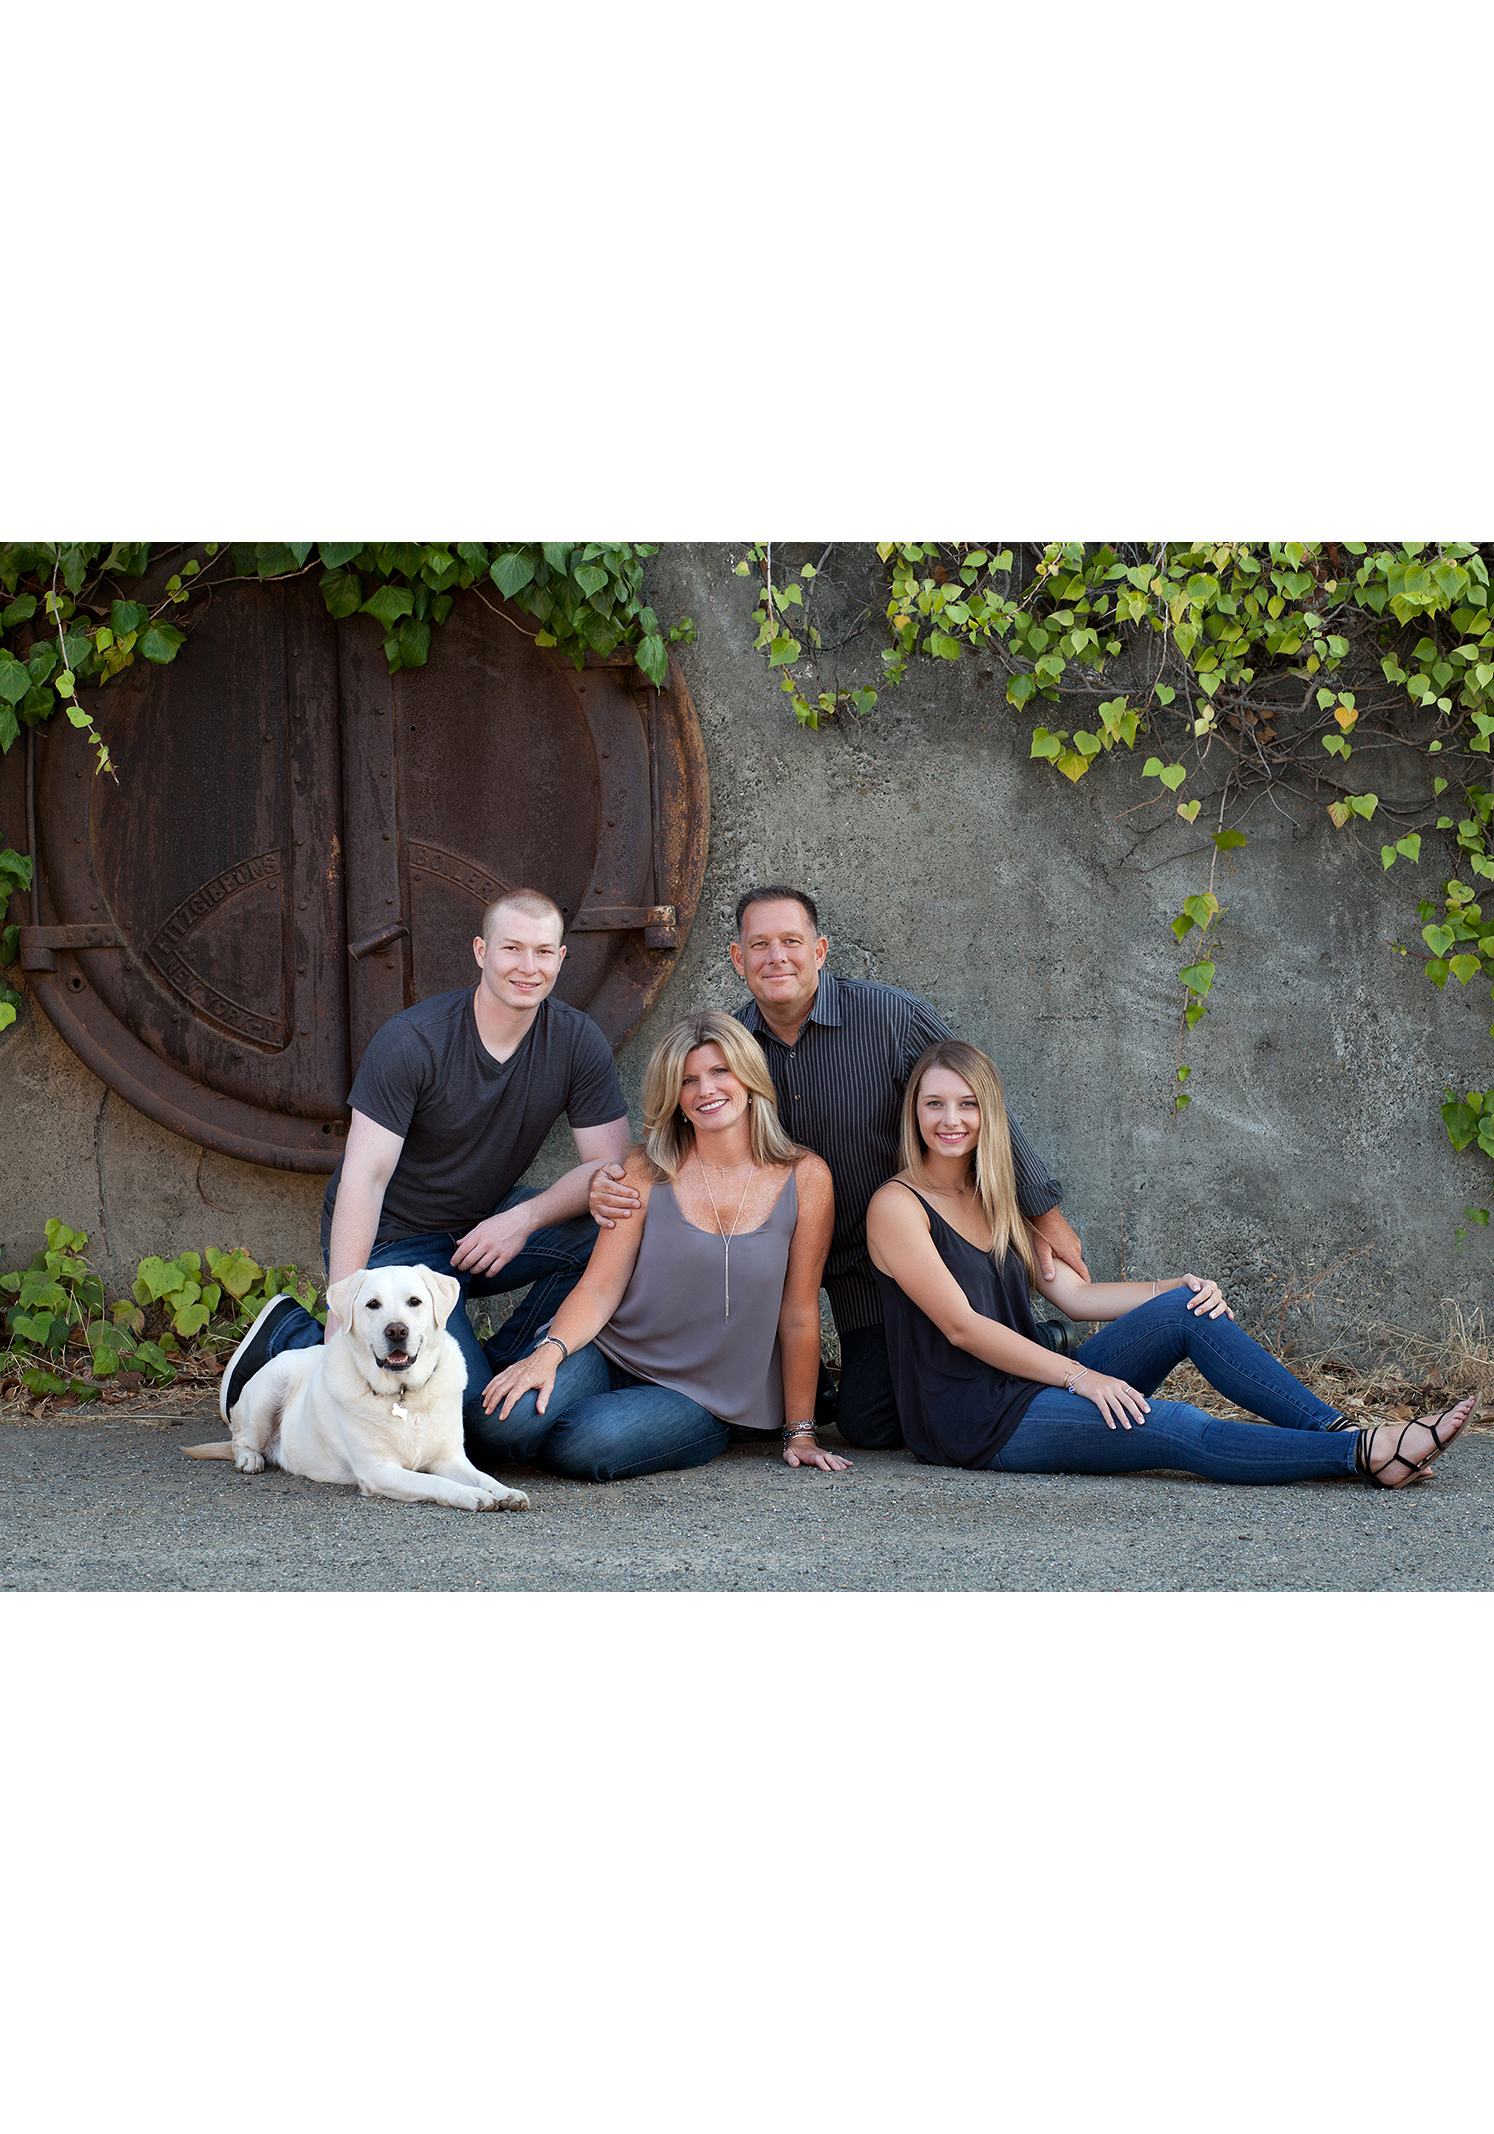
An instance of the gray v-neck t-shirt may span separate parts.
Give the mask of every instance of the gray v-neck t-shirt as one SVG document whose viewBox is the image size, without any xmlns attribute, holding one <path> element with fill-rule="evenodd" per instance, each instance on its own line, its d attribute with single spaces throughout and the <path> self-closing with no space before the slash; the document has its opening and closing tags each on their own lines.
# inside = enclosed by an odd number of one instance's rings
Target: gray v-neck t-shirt
<svg viewBox="0 0 1494 2134">
<path fill-rule="evenodd" d="M 627 1108 L 608 1041 L 590 1017 L 552 996 L 540 1003 L 530 1030 L 507 1061 L 496 1060 L 483 1044 L 476 1025 L 473 988 L 436 995 L 389 1019 L 369 1042 L 350 1094 L 349 1105 L 404 1140 L 403 1150 L 384 1194 L 376 1244 L 432 1233 L 462 1234 L 495 1212 L 521 1178 L 562 1112 L 573 1130 L 626 1119 Z M 342 1165 L 340 1161 L 327 1186 L 322 1215 L 322 1242 L 327 1250 Z"/>
</svg>

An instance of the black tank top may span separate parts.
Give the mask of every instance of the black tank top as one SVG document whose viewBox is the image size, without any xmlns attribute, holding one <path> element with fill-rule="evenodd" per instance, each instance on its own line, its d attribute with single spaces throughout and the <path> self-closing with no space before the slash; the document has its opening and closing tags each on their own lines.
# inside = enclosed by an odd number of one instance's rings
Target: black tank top
<svg viewBox="0 0 1494 2134">
<path fill-rule="evenodd" d="M 908 1448 L 921 1463 L 976 1468 L 987 1466 L 1014 1432 L 1042 1384 L 1006 1373 L 955 1346 L 889 1275 L 873 1269 L 883 1302 L 888 1354 L 898 1414 Z M 1031 1310 L 1027 1271 L 1018 1253 L 1010 1246 L 999 1270 L 990 1255 L 963 1238 L 922 1195 L 915 1193 L 929 1216 L 932 1242 L 974 1311 L 1034 1341 L 1039 1339 Z"/>
</svg>

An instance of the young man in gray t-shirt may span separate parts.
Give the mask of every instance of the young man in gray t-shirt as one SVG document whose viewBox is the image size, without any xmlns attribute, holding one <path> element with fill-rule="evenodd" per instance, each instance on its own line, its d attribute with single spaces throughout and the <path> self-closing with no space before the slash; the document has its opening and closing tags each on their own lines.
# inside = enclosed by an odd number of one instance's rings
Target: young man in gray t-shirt
<svg viewBox="0 0 1494 2134">
<path fill-rule="evenodd" d="M 547 896 L 521 888 L 490 905 L 473 946 L 481 977 L 477 987 L 435 996 L 391 1018 L 371 1040 L 354 1081 L 346 1151 L 328 1184 L 322 1215 L 322 1247 L 329 1284 L 364 1267 L 415 1264 L 455 1275 L 463 1297 L 448 1323 L 468 1365 L 464 1409 L 480 1414 L 482 1388 L 491 1372 L 522 1356 L 578 1279 L 598 1234 L 586 1211 L 591 1175 L 601 1162 L 620 1160 L 630 1138 L 626 1104 L 606 1038 L 588 1016 L 550 997 L 566 953 L 561 912 Z M 316 1345 L 322 1329 L 293 1298 L 273 1298 L 250 1328 L 222 1376 L 219 1406 L 226 1421 L 253 1373 L 284 1349 Z M 517 1184 L 560 1114 L 566 1114 L 581 1162 L 542 1193 Z M 531 1285 L 529 1294 L 484 1353 L 468 1323 L 465 1301 Z"/>
</svg>

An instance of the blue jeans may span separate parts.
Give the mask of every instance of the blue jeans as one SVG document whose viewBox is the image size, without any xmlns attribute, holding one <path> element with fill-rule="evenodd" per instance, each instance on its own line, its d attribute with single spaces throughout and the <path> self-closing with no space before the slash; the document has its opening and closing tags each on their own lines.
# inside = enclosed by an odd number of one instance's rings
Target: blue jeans
<svg viewBox="0 0 1494 2134">
<path fill-rule="evenodd" d="M 1184 1402 L 1153 1400 L 1145 1423 L 1111 1430 L 1091 1400 L 1047 1386 L 1033 1399 L 1017 1429 L 990 1465 L 1007 1472 L 1110 1474 L 1166 1467 L 1236 1484 L 1270 1484 L 1355 1474 L 1356 1433 L 1330 1430 L 1339 1412 L 1321 1402 L 1231 1320 L 1201 1318 L 1186 1309 L 1194 1293 L 1185 1287 L 1167 1292 L 1129 1312 L 1080 1346 L 1076 1360 L 1094 1370 L 1122 1378 L 1148 1399 L 1176 1363 L 1189 1358 L 1217 1392 L 1279 1426 L 1278 1430 L 1212 1416 Z"/>
<path fill-rule="evenodd" d="M 520 1253 L 494 1274 L 471 1274 L 451 1265 L 451 1255 L 463 1233 L 432 1233 L 399 1239 L 373 1247 L 367 1266 L 423 1266 L 455 1277 L 463 1292 L 447 1323 L 468 1367 L 462 1412 L 470 1446 L 473 1423 L 482 1421 L 481 1392 L 492 1374 L 527 1353 L 584 1271 L 599 1233 L 596 1223 L 587 1215 L 533 1233 Z M 465 1307 L 469 1296 L 481 1298 L 526 1287 L 531 1291 L 484 1350 L 474 1334 Z M 297 1305 L 279 1318 L 269 1339 L 269 1354 L 320 1344 L 323 1330 L 309 1313 Z M 504 1212 L 536 1196 L 536 1189 L 517 1188 L 494 1213 Z"/>
<path fill-rule="evenodd" d="M 729 1427 L 688 1396 L 636 1377 L 610 1361 L 591 1343 L 560 1362 L 544 1416 L 538 1413 L 536 1393 L 527 1392 L 502 1423 L 496 1414 L 466 1420 L 467 1454 L 481 1466 L 517 1462 L 538 1465 L 560 1476 L 600 1482 L 698 1466 L 717 1456 L 729 1444 Z"/>
</svg>

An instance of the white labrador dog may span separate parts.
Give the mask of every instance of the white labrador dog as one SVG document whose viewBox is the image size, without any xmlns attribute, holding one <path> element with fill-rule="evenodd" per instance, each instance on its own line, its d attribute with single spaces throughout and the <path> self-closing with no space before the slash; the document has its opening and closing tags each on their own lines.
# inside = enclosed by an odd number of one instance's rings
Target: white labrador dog
<svg viewBox="0 0 1494 2134">
<path fill-rule="evenodd" d="M 254 1375 L 228 1417 L 231 1441 L 188 1449 L 191 1457 L 232 1458 L 241 1473 L 255 1473 L 270 1464 L 313 1480 L 357 1485 L 362 1494 L 408 1501 L 427 1500 L 470 1510 L 528 1509 L 528 1497 L 485 1474 L 465 1457 L 461 1402 L 468 1375 L 460 1348 L 444 1327 L 462 1292 L 455 1278 L 421 1267 L 387 1267 L 360 1271 L 328 1287 L 327 1305 L 342 1325 L 325 1345 L 282 1352 Z"/>
</svg>

